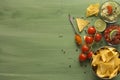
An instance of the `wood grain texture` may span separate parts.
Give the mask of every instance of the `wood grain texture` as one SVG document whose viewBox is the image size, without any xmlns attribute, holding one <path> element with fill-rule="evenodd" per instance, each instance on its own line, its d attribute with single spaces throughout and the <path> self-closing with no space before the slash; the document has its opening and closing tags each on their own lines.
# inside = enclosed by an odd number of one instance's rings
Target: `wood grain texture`
<svg viewBox="0 0 120 80">
<path fill-rule="evenodd" d="M 75 17 L 84 17 L 85 15 L 85 11 L 88 5 L 92 3 L 96 3 L 97 2 L 101 4 L 104 0 L 0 0 L 0 80 L 98 80 L 98 79 L 92 72 L 89 61 L 85 62 L 81 67 L 78 61 L 78 56 L 80 52 L 79 48 L 77 48 L 74 42 L 74 34 L 70 24 L 68 20 L 68 13 L 70 13 Z M 95 50 L 101 46 L 107 45 L 106 44 L 106 43 L 102 41 L 101 44 L 94 45 Z M 94 21 L 99 17 L 91 17 L 87 19 L 89 20 L 93 20 L 90 25 L 93 25 Z M 117 77 L 116 80 L 120 80 L 120 77 Z M 82 32 L 81 34 L 82 36 L 86 33 Z M 115 47 L 119 50 L 120 50 L 119 46 Z M 119 2 L 120 0 L 116 0 Z"/>
</svg>

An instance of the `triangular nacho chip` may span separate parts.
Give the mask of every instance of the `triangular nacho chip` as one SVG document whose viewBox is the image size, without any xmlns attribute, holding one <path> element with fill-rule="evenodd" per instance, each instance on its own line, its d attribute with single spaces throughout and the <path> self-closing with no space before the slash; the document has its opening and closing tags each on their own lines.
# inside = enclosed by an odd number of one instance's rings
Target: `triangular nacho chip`
<svg viewBox="0 0 120 80">
<path fill-rule="evenodd" d="M 97 4 L 91 4 L 87 9 L 86 16 L 88 17 L 93 15 L 97 16 L 99 11 L 99 5 L 100 7 L 99 3 L 95 3 Z"/>
<path fill-rule="evenodd" d="M 80 32 L 85 28 L 83 27 L 86 27 L 89 23 L 89 21 L 87 20 L 82 19 L 78 18 L 76 18 L 77 25 Z"/>
</svg>

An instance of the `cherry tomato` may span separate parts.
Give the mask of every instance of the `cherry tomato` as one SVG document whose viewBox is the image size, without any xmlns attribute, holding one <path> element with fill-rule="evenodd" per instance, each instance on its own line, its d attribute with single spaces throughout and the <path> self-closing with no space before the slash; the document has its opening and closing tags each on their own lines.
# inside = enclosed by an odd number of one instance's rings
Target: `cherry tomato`
<svg viewBox="0 0 120 80">
<path fill-rule="evenodd" d="M 96 31 L 95 27 L 91 26 L 93 27 L 89 27 L 87 31 L 89 35 L 90 34 L 93 35 L 97 32 Z"/>
<path fill-rule="evenodd" d="M 85 61 L 87 59 L 87 55 L 83 53 L 80 53 L 79 57 L 79 61 Z"/>
<path fill-rule="evenodd" d="M 91 51 L 90 50 L 87 54 L 87 57 L 89 60 L 92 56 L 93 52 Z"/>
<path fill-rule="evenodd" d="M 110 5 L 107 6 L 108 14 L 111 15 L 113 10 L 112 11 L 112 6 Z"/>
<path fill-rule="evenodd" d="M 89 47 L 85 44 L 81 46 L 83 47 L 81 48 L 83 53 L 85 53 L 89 51 Z"/>
<path fill-rule="evenodd" d="M 102 35 L 100 33 L 96 33 L 95 37 L 94 38 L 96 42 L 98 42 L 102 39 Z"/>
<path fill-rule="evenodd" d="M 91 36 L 86 36 L 85 38 L 85 42 L 88 44 L 92 44 L 94 40 L 95 39 Z"/>
</svg>

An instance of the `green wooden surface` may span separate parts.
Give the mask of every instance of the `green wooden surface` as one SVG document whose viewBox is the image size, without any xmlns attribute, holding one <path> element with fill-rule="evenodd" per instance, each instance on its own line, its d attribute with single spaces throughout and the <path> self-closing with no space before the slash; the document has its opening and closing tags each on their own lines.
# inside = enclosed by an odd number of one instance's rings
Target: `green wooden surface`
<svg viewBox="0 0 120 80">
<path fill-rule="evenodd" d="M 101 3 L 106 0 L 0 0 L 0 80 L 98 80 L 98 79 L 92 72 L 89 62 L 85 62 L 81 67 L 78 61 L 78 56 L 80 52 L 80 51 L 76 46 L 74 42 L 74 34 L 70 24 L 68 20 L 68 13 L 71 13 L 72 16 L 77 17 L 84 17 L 85 15 L 86 9 L 90 3 Z M 89 20 L 93 20 L 90 25 L 93 25 L 94 21 L 99 17 L 91 17 L 87 19 Z M 95 49 L 96 49 L 101 46 L 106 45 L 106 43 L 102 42 L 102 44 L 96 46 L 94 45 Z M 120 76 L 114 79 L 120 80 Z M 119 50 L 120 50 L 119 46 L 115 47 Z M 84 32 L 82 32 L 81 35 L 84 35 Z M 120 0 L 116 1 L 120 2 Z"/>
</svg>

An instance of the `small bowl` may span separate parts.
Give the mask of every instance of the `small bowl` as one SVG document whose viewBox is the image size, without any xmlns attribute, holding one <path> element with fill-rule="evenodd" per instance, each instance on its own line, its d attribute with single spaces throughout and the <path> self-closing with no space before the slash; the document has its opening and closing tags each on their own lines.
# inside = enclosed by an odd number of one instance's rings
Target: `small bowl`
<svg viewBox="0 0 120 80">
<path fill-rule="evenodd" d="M 120 25 L 114 24 L 115 25 L 111 25 L 107 26 L 107 27 L 104 32 L 104 36 L 105 40 L 108 44 L 108 45 L 112 46 L 116 46 L 120 44 Z"/>
<path fill-rule="evenodd" d="M 120 4 L 118 2 L 111 0 L 105 2 L 101 5 L 100 9 L 100 13 L 99 13 L 101 18 L 106 22 L 109 23 L 113 23 L 117 22 L 120 17 Z M 108 11 L 108 7 L 107 9 L 108 6 L 112 6 L 112 11 L 109 15 Z"/>
<path fill-rule="evenodd" d="M 120 72 L 118 71 L 117 75 L 115 75 L 115 76 L 111 78 L 107 77 L 101 77 L 96 73 L 97 69 L 98 66 L 94 66 L 92 65 L 93 57 L 91 60 L 91 66 L 94 74 L 98 77 L 104 80 L 109 80 L 114 78 L 119 75 Z M 98 51 L 109 48 L 113 48 L 115 52 L 118 52 L 119 56 L 118 58 L 120 58 L 120 53 L 116 48 L 109 46 L 104 46 L 100 48 L 96 50 L 97 51 L 93 54 L 96 55 L 98 54 Z M 104 53 L 103 52 L 103 54 L 104 54 Z M 100 62 L 100 64 L 101 64 L 101 63 Z"/>
</svg>

